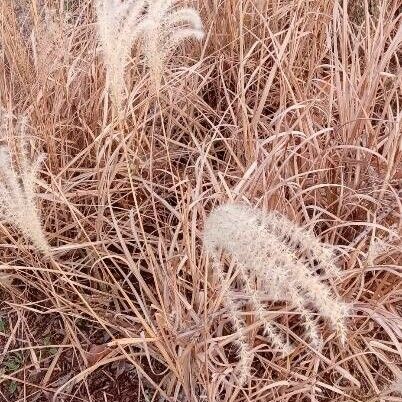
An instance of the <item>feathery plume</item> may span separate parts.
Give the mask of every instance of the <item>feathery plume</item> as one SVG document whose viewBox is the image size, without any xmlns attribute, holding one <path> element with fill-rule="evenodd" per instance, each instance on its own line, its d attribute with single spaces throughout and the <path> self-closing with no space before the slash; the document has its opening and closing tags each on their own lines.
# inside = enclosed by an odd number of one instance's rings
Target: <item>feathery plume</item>
<svg viewBox="0 0 402 402">
<path fill-rule="evenodd" d="M 338 277 L 340 276 L 340 271 L 335 262 L 336 258 L 334 246 L 329 247 L 314 236 L 314 234 L 304 229 L 295 223 L 275 211 L 270 213 L 270 218 L 267 223 L 266 221 L 267 229 L 279 239 L 284 242 L 288 242 L 292 247 L 294 249 L 298 248 L 301 252 L 306 252 L 312 259 L 316 260 L 315 270 L 322 268 L 329 276 Z"/>
<path fill-rule="evenodd" d="M 267 321 L 265 315 L 266 311 L 262 303 L 258 294 L 253 287 L 251 278 L 248 274 L 247 268 L 243 264 L 239 263 L 238 267 L 242 283 L 244 284 L 244 288 L 247 294 L 249 295 L 251 304 L 258 320 L 262 322 L 263 326 L 263 332 L 270 340 L 275 347 L 281 351 L 282 351 L 285 356 L 291 352 L 291 348 L 289 344 L 287 344 L 281 335 L 272 324 Z"/>
<path fill-rule="evenodd" d="M 50 248 L 44 234 L 41 223 L 39 212 L 37 208 L 35 200 L 36 192 L 36 181 L 41 165 L 44 160 L 44 154 L 39 155 L 35 160 L 31 161 L 28 156 L 25 134 L 26 122 L 21 118 L 18 129 L 20 138 L 18 164 L 13 164 L 9 149 L 4 146 L 0 147 L 0 215 L 10 224 L 14 225 L 21 231 L 26 238 L 30 239 L 34 246 L 44 254 L 50 254 Z"/>
<path fill-rule="evenodd" d="M 395 392 L 400 394 L 401 396 L 402 394 L 402 372 L 400 372 L 396 379 L 394 381 L 389 388 L 391 392 Z"/>
<path fill-rule="evenodd" d="M 96 7 L 98 31 L 107 71 L 107 86 L 118 109 L 121 107 L 125 86 L 124 75 L 130 56 L 131 49 L 135 41 L 141 38 L 143 51 L 151 76 L 158 89 L 164 65 L 169 54 L 183 41 L 188 38 L 202 39 L 204 34 L 201 19 L 197 11 L 191 8 L 174 8 L 174 4 L 178 0 L 96 0 Z"/>
<path fill-rule="evenodd" d="M 96 6 L 98 33 L 103 53 L 103 57 L 106 68 L 106 78 L 107 88 L 111 93 L 112 99 L 119 111 L 121 106 L 123 93 L 125 88 L 124 75 L 130 56 L 131 49 L 135 40 L 138 36 L 141 28 L 140 23 L 143 19 L 144 8 L 146 4 L 146 0 L 127 0 L 123 2 L 120 0 L 96 0 L 95 4 Z"/>
<path fill-rule="evenodd" d="M 228 311 L 228 314 L 237 337 L 235 341 L 239 363 L 237 369 L 240 385 L 244 384 L 249 376 L 253 359 L 253 354 L 247 340 L 245 333 L 245 324 L 240 312 L 240 308 L 233 295 L 231 289 L 222 288 L 223 301 Z M 213 258 L 214 274 L 216 277 L 218 283 L 225 284 L 225 275 L 222 269 L 219 259 L 218 260 L 214 254 Z"/>
<path fill-rule="evenodd" d="M 193 38 L 200 41 L 204 36 L 202 21 L 197 11 L 192 8 L 187 7 L 183 8 L 173 8 L 177 0 L 149 0 L 147 16 L 142 25 L 142 35 L 144 55 L 150 72 L 151 77 L 157 89 L 159 87 L 165 63 L 169 54 L 176 49 L 181 42 L 189 38 Z"/>
<path fill-rule="evenodd" d="M 227 253 L 235 259 L 245 291 L 250 297 L 256 316 L 261 320 L 265 315 L 265 309 L 261 302 L 256 301 L 255 292 L 251 285 L 250 278 L 255 277 L 261 278 L 265 287 L 264 291 L 272 300 L 285 300 L 291 303 L 299 312 L 303 318 L 307 332 L 313 346 L 319 348 L 321 344 L 321 338 L 317 327 L 307 306 L 313 305 L 321 315 L 327 318 L 340 337 L 342 343 L 346 342 L 346 330 L 345 319 L 348 310 L 345 304 L 334 297 L 329 289 L 314 272 L 316 268 L 310 260 L 303 257 L 303 253 L 307 253 L 328 271 L 332 273 L 338 273 L 338 269 L 332 261 L 334 255 L 330 245 L 323 244 L 311 234 L 291 222 L 286 218 L 276 213 L 265 213 L 240 204 L 226 204 L 215 209 L 207 219 L 204 235 L 204 243 L 208 252 L 215 256 L 221 250 Z M 269 331 L 265 331 L 272 343 L 281 345 L 283 349 L 287 349 L 289 345 L 282 345 L 275 331 L 273 337 Z M 270 328 L 272 324 L 264 324 Z"/>
</svg>

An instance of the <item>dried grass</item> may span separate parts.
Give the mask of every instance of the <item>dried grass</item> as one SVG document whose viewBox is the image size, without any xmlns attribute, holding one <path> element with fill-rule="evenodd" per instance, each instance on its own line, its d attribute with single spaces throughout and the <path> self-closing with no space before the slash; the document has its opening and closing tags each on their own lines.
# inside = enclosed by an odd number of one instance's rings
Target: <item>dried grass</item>
<svg viewBox="0 0 402 402">
<path fill-rule="evenodd" d="M 16 240 L 16 232 L 2 221 L 0 227 L 0 274 L 1 300 L 0 327 L 1 363 L 0 398 L 9 401 L 63 400 L 68 401 L 166 400 L 171 401 L 398 401 L 400 395 L 390 389 L 402 366 L 401 275 L 402 194 L 401 65 L 402 24 L 398 0 L 362 1 L 358 8 L 345 1 L 233 1 L 198 0 L 188 5 L 201 12 L 206 35 L 202 42 L 181 43 L 177 53 L 167 61 L 165 75 L 157 98 L 152 95 L 152 79 L 140 61 L 141 49 L 133 47 L 124 82 L 128 89 L 125 118 L 117 127 L 104 97 L 106 85 L 103 63 L 98 53 L 94 4 L 90 0 L 6 2 L 0 2 L 0 105 L 18 115 L 26 115 L 37 147 L 48 155 L 40 175 L 38 196 L 44 231 L 52 248 L 52 257 L 46 259 Z M 226 287 L 216 281 L 211 263 L 202 249 L 203 224 L 212 209 L 228 201 L 243 201 L 265 210 L 275 210 L 338 249 L 342 276 L 332 290 L 353 305 L 345 347 L 324 320 L 316 323 L 325 343 L 321 351 L 314 350 L 305 338 L 299 311 L 288 309 L 286 303 L 263 300 L 267 316 L 296 348 L 284 358 L 267 340 L 244 291 L 234 290 L 234 300 L 243 307 L 244 335 L 254 357 L 248 381 L 241 387 L 235 372 L 237 362 L 230 314 L 223 301 L 236 278 L 236 264 L 225 267 Z M 44 69 L 41 42 L 46 14 L 61 22 L 64 50 L 46 48 L 52 58 Z"/>
</svg>

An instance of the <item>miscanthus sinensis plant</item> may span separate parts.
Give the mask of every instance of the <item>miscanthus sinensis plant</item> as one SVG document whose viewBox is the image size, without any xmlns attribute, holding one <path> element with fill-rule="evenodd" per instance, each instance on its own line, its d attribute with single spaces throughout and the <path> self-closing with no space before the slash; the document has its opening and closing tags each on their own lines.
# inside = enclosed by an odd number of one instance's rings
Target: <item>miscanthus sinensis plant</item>
<svg viewBox="0 0 402 402">
<path fill-rule="evenodd" d="M 225 283 L 225 274 L 221 256 L 222 252 L 231 256 L 236 261 L 239 282 L 248 296 L 249 302 L 257 320 L 261 323 L 265 335 L 275 348 L 286 354 L 292 349 L 273 324 L 266 319 L 266 309 L 262 300 L 262 296 L 274 301 L 281 300 L 287 301 L 294 306 L 303 319 L 307 333 L 313 347 L 320 348 L 322 341 L 319 331 L 309 307 L 313 307 L 329 321 L 338 334 L 342 343 L 346 340 L 346 326 L 347 306 L 333 295 L 328 286 L 323 283 L 316 271 L 321 270 L 329 276 L 339 276 L 339 270 L 334 263 L 335 255 L 333 246 L 322 243 L 310 232 L 302 228 L 276 212 L 267 213 L 241 204 L 227 204 L 217 208 L 211 213 L 206 222 L 204 236 L 204 245 L 212 258 L 214 273 L 221 284 Z M 232 290 L 223 288 L 225 304 L 234 329 L 237 335 L 238 356 L 239 360 L 238 369 L 242 382 L 248 377 L 253 357 L 252 350 L 247 341 L 241 306 L 236 300 Z M 255 289 L 255 278 L 263 284 L 263 289 Z"/>
<path fill-rule="evenodd" d="M 44 160 L 44 155 L 40 154 L 36 158 L 31 159 L 28 154 L 28 148 L 26 134 L 26 121 L 22 117 L 18 122 L 16 127 L 18 143 L 16 147 L 18 153 L 13 160 L 10 150 L 7 146 L 0 146 L 0 217 L 4 219 L 8 224 L 13 225 L 40 251 L 46 255 L 50 254 L 50 248 L 43 231 L 39 211 L 36 204 L 36 184 L 40 168 Z M 3 114 L 1 133 L 2 138 L 7 124 L 10 128 L 12 124 L 9 117 L 5 119 Z"/>
<path fill-rule="evenodd" d="M 169 54 L 176 49 L 181 42 L 189 38 L 202 39 L 204 33 L 201 19 L 197 11 L 189 7 L 181 8 L 176 6 L 177 0 L 95 0 L 99 38 L 103 52 L 103 56 L 107 71 L 107 86 L 118 109 L 120 108 L 125 93 L 125 71 L 129 61 L 132 47 L 137 40 L 141 42 L 141 49 L 154 84 L 158 89 L 165 63 Z"/>
</svg>

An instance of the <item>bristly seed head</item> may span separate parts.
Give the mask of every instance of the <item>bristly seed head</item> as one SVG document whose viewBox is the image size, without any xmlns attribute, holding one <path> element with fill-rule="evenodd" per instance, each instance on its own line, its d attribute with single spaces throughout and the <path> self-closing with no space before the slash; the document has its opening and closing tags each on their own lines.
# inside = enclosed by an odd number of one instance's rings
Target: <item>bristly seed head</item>
<svg viewBox="0 0 402 402">
<path fill-rule="evenodd" d="M 224 251 L 234 258 L 237 263 L 240 280 L 249 298 L 256 316 L 264 327 L 264 332 L 275 346 L 284 351 L 290 350 L 289 346 L 266 319 L 266 309 L 256 296 L 252 281 L 255 277 L 260 278 L 265 287 L 266 294 L 275 300 L 281 299 L 291 302 L 302 316 L 313 347 L 320 348 L 322 343 L 318 328 L 307 307 L 312 305 L 331 322 L 332 326 L 338 333 L 342 344 L 346 341 L 346 324 L 347 306 L 333 296 L 330 290 L 315 273 L 316 267 L 310 261 L 315 261 L 318 266 L 330 275 L 339 275 L 339 270 L 334 263 L 334 248 L 318 240 L 312 233 L 305 230 L 278 213 L 268 213 L 238 204 L 225 204 L 215 209 L 207 219 L 204 232 L 204 245 L 215 261 L 214 268 L 219 270 L 219 277 L 224 277 L 222 268 L 219 268 L 219 252 Z M 235 301 L 229 301 L 232 311 Z M 310 258 L 304 258 L 302 254 L 307 254 Z"/>
<path fill-rule="evenodd" d="M 137 40 L 141 40 L 141 48 L 153 82 L 158 90 L 165 64 L 170 53 L 174 51 L 180 43 L 189 38 L 200 40 L 204 37 L 202 22 L 198 12 L 191 8 L 174 8 L 176 0 L 96 0 L 97 21 L 99 38 L 103 52 L 103 56 L 107 72 L 107 88 L 111 92 L 112 98 L 117 110 L 121 109 L 126 87 L 124 77 L 125 72 L 130 56 L 132 46 Z"/>
<path fill-rule="evenodd" d="M 9 149 L 4 146 L 0 148 L 0 214 L 8 223 L 17 227 L 33 244 L 36 248 L 46 255 L 50 254 L 50 248 L 42 228 L 39 212 L 36 205 L 36 180 L 44 158 L 42 154 L 32 161 L 28 158 L 26 143 L 25 123 L 24 119 L 20 119 L 18 127 L 18 134 L 20 137 L 18 161 L 18 166 L 13 164 Z"/>
</svg>

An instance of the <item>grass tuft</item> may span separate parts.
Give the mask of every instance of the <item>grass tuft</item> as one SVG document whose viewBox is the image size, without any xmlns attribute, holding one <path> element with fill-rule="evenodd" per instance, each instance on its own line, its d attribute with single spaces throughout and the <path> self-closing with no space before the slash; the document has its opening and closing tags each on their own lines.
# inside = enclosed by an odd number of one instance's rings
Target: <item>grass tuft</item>
<svg viewBox="0 0 402 402">
<path fill-rule="evenodd" d="M 402 39 L 400 0 L 329 1 L 149 0 L 0 0 L 0 105 L 15 115 L 1 114 L 0 127 L 1 166 L 0 279 L 0 401 L 159 401 L 392 402 L 401 396 L 391 387 L 402 371 L 401 297 L 402 253 L 401 43 Z M 213 216 L 218 224 L 214 237 L 219 248 L 235 239 L 242 245 L 222 252 L 203 248 L 205 229 Z M 240 216 L 229 205 L 254 205 L 253 210 L 242 206 Z M 15 116 L 25 116 L 30 130 L 20 124 Z M 46 154 L 46 169 L 41 167 L 40 149 Z M 343 300 L 350 306 L 345 322 Z M 21 357 L 11 370 L 4 367 Z"/>
</svg>

